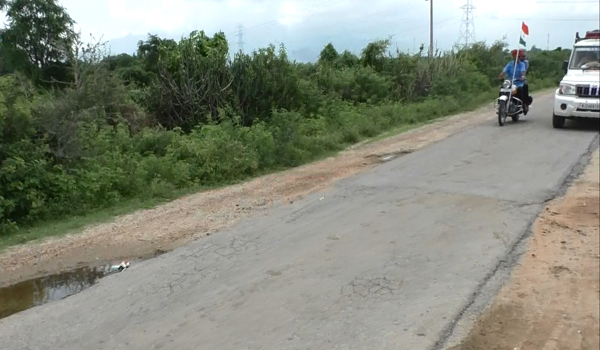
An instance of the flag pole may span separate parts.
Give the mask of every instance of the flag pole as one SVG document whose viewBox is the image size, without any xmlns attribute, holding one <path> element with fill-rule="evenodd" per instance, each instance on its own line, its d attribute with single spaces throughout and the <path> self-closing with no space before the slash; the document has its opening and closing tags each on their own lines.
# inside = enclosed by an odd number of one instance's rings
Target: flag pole
<svg viewBox="0 0 600 350">
<path fill-rule="evenodd" d="M 511 86 L 514 85 L 514 81 L 516 73 L 518 60 L 520 51 L 520 45 L 519 43 L 517 51 L 515 55 L 515 59 L 513 69 L 513 73 L 511 81 Z M 513 90 L 512 88 L 509 94 L 509 101 L 510 101 L 512 97 Z"/>
<path fill-rule="evenodd" d="M 515 59 L 513 69 L 513 74 L 511 82 L 511 85 L 514 85 L 514 81 L 516 73 L 519 56 L 521 50 L 520 45 L 521 47 L 520 41 L 521 43 L 521 34 L 519 37 L 518 43 L 518 47 L 515 55 Z M 509 94 L 509 101 L 511 100 L 513 91 L 512 88 Z M 524 101 L 522 101 L 522 104 L 524 104 Z"/>
</svg>

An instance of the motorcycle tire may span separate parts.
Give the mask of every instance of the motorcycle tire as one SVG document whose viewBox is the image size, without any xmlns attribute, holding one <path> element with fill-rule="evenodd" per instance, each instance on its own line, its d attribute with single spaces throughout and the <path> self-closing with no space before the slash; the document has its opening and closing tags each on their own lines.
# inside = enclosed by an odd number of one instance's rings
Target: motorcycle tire
<svg viewBox="0 0 600 350">
<path fill-rule="evenodd" d="M 506 102 L 503 101 L 499 103 L 498 110 L 498 124 L 499 126 L 503 126 L 506 120 L 507 116 L 507 109 Z"/>
</svg>

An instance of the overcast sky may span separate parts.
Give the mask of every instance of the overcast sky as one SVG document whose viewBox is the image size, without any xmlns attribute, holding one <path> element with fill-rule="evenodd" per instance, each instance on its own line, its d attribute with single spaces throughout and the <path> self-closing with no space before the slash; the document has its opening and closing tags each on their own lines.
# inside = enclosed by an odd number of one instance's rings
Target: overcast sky
<svg viewBox="0 0 600 350">
<path fill-rule="evenodd" d="M 195 29 L 203 29 L 209 36 L 220 29 L 227 34 L 231 47 L 237 51 L 237 25 L 243 25 L 244 52 L 273 43 L 283 42 L 295 59 L 305 60 L 315 57 L 326 43 L 332 42 L 339 52 L 345 49 L 357 52 L 372 40 L 393 35 L 393 43 L 404 51 L 412 51 L 422 43 L 429 45 L 429 3 L 424 0 L 298 0 L 294 1 L 262 0 L 61 0 L 63 5 L 78 24 L 83 33 L 92 33 L 110 40 L 113 53 L 135 52 L 137 40 L 145 38 L 148 32 L 175 39 Z M 528 46 L 535 45 L 544 49 L 549 44 L 550 48 L 572 45 L 575 32 L 600 28 L 600 10 L 598 0 L 471 0 L 475 8 L 474 30 L 476 39 L 490 43 L 506 35 L 510 45 L 517 45 L 521 19 L 530 27 Z M 463 13 L 461 8 L 468 0 L 434 0 L 434 33 L 436 45 L 443 49 L 448 49 L 459 40 Z"/>
</svg>

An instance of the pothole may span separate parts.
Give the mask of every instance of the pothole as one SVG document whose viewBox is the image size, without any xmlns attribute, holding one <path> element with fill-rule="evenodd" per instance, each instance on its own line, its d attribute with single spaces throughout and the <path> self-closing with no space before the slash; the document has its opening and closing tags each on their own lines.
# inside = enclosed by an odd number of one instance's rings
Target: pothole
<svg viewBox="0 0 600 350">
<path fill-rule="evenodd" d="M 32 279 L 20 282 L 6 287 L 0 288 L 0 318 L 4 318 L 27 309 L 53 301 L 60 300 L 77 293 L 96 283 L 101 278 L 108 274 L 108 269 L 101 267 L 81 267 L 74 270 Z"/>
<path fill-rule="evenodd" d="M 104 266 L 84 266 L 76 268 L 72 270 L 48 275 L 23 281 L 4 287 L 0 288 L 0 319 L 7 317 L 30 308 L 66 298 L 82 291 L 93 285 L 100 279 L 109 274 L 120 272 L 111 270 L 111 263 Z M 141 258 L 128 260 L 133 265 L 147 259 Z M 153 256 L 158 256 L 167 252 L 163 250 L 157 250 Z"/>
</svg>

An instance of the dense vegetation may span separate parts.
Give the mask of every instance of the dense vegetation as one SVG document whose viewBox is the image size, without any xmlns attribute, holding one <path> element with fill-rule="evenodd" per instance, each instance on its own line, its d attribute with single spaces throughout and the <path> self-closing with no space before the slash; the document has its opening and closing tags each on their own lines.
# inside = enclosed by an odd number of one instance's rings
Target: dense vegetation
<svg viewBox="0 0 600 350">
<path fill-rule="evenodd" d="M 83 44 L 67 12 L 52 0 L 9 0 L 0 2 L 9 19 L 2 33 L 0 52 L 0 235 L 10 235 L 16 228 L 77 215 L 112 206 L 131 199 L 170 198 L 181 191 L 230 183 L 271 170 L 298 165 L 394 127 L 417 123 L 470 108 L 493 95 L 498 86 L 497 77 L 509 56 L 505 43 L 497 42 L 490 46 L 480 42 L 469 48 L 436 54 L 430 59 L 421 52 L 415 55 L 389 51 L 389 42 L 384 40 L 369 43 L 359 55 L 346 51 L 340 53 L 330 44 L 323 49 L 317 63 L 303 64 L 290 61 L 284 47 L 271 46 L 248 54 L 237 53 L 231 57 L 226 38 L 221 32 L 209 37 L 202 31 L 195 31 L 177 42 L 150 35 L 145 42 L 140 42 L 136 55 L 108 55 L 102 43 Z M 533 88 L 555 85 L 561 76 L 561 62 L 569 53 L 559 48 L 553 51 L 531 52 L 529 77 Z"/>
</svg>

